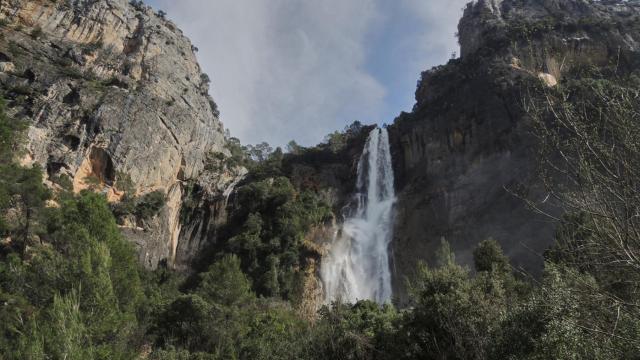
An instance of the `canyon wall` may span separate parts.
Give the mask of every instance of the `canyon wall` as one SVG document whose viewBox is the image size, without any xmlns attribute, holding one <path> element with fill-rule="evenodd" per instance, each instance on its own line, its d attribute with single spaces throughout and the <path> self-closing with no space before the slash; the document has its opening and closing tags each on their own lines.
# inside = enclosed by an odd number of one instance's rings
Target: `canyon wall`
<svg viewBox="0 0 640 360">
<path fill-rule="evenodd" d="M 411 275 L 418 260 L 432 261 L 435 251 L 443 238 L 450 243 L 460 262 L 471 265 L 473 247 L 484 239 L 493 238 L 500 242 L 515 266 L 533 274 L 541 269 L 543 252 L 553 241 L 555 225 L 550 219 L 531 210 L 523 199 L 531 200 L 548 212 L 556 212 L 538 178 L 536 140 L 531 134 L 524 107 L 532 81 L 552 86 L 594 69 L 622 73 L 638 69 L 640 45 L 639 29 L 640 7 L 636 4 L 619 1 L 597 2 L 578 0 L 556 1 L 481 0 L 467 5 L 459 25 L 460 58 L 423 73 L 416 92 L 416 103 L 412 112 L 401 114 L 390 128 L 398 192 L 395 235 L 393 245 L 394 288 L 401 302 L 405 297 L 404 278 Z"/>
<path fill-rule="evenodd" d="M 125 195 L 122 183 L 130 179 L 129 196 L 141 196 L 157 190 L 166 195 L 166 204 L 159 215 L 149 220 L 133 219 L 122 224 L 123 231 L 138 246 L 141 262 L 151 269 L 164 260 L 177 267 L 185 266 L 201 244 L 181 243 L 180 214 L 185 184 L 204 181 L 210 198 L 224 202 L 229 190 L 242 174 L 238 169 L 203 175 L 204 164 L 208 153 L 226 152 L 223 131 L 215 102 L 208 96 L 209 78 L 201 70 L 196 60 L 196 49 L 175 25 L 147 6 L 126 0 L 79 1 L 9 0 L 0 2 L 0 86 L 7 103 L 8 112 L 15 118 L 29 121 L 28 144 L 23 164 L 38 163 L 46 170 L 48 184 L 54 188 L 67 184 L 76 192 L 91 186 L 108 195 L 110 201 L 117 202 Z"/>
</svg>

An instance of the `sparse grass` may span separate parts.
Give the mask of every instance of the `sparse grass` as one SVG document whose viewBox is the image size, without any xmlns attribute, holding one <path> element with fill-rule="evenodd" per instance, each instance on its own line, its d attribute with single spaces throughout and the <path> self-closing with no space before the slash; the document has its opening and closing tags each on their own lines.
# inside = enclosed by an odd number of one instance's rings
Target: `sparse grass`
<svg viewBox="0 0 640 360">
<path fill-rule="evenodd" d="M 91 80 L 86 83 L 89 88 L 96 91 L 103 91 L 107 88 L 106 87 L 103 81 L 95 80 Z"/>
<path fill-rule="evenodd" d="M 69 67 L 73 65 L 73 61 L 71 59 L 64 57 L 56 60 L 56 64 L 61 66 L 62 67 Z"/>
<path fill-rule="evenodd" d="M 60 186 L 63 190 L 68 191 L 72 191 L 73 189 L 73 182 L 69 176 L 65 174 L 61 174 L 51 177 L 52 182 Z"/>
<path fill-rule="evenodd" d="M 19 56 L 23 54 L 23 51 L 18 43 L 12 40 L 10 40 L 8 44 L 8 52 L 14 56 Z"/>
<path fill-rule="evenodd" d="M 16 85 L 12 87 L 10 91 L 18 95 L 32 95 L 33 91 L 34 90 L 30 87 L 26 85 Z"/>
<path fill-rule="evenodd" d="M 67 66 L 69 67 L 64 67 L 60 69 L 60 73 L 71 78 L 78 79 L 83 78 L 84 76 L 82 72 L 79 68 L 72 66 Z"/>
<path fill-rule="evenodd" d="M 129 89 L 130 84 L 127 81 L 120 78 L 116 76 L 112 76 L 112 77 L 106 80 L 103 80 L 102 83 L 106 86 L 113 86 L 118 87 L 124 89 Z"/>
<path fill-rule="evenodd" d="M 104 44 L 103 39 L 99 39 L 97 40 L 85 45 L 82 51 L 85 54 L 89 54 L 94 53 L 99 50 L 103 48 Z"/>
</svg>

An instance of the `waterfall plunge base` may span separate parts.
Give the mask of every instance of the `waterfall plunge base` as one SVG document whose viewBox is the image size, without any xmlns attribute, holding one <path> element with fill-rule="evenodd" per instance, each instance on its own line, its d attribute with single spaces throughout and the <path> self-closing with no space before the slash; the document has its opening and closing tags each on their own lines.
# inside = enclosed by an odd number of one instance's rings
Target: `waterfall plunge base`
<svg viewBox="0 0 640 360">
<path fill-rule="evenodd" d="M 390 153 L 387 129 L 374 129 L 369 135 L 358 165 L 357 193 L 356 195 L 357 207 L 354 214 L 345 219 L 344 224 L 335 233 L 328 256 L 324 259 L 321 270 L 326 304 L 334 301 L 355 302 L 359 300 L 373 300 L 381 304 L 390 301 L 392 294 L 389 261 L 389 245 L 392 234 L 392 211 L 395 200 L 393 171 Z"/>
</svg>

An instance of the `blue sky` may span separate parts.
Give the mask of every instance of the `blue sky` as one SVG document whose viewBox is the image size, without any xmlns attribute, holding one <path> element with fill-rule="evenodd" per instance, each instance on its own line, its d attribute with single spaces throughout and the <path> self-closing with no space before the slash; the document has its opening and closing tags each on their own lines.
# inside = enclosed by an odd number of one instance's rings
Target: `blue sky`
<svg viewBox="0 0 640 360">
<path fill-rule="evenodd" d="M 269 142 L 274 145 L 282 145 L 293 139 L 304 145 L 312 145 L 321 141 L 327 133 L 339 129 L 355 120 L 365 123 L 390 123 L 402 111 L 409 111 L 413 105 L 415 87 L 421 71 L 446 62 L 459 49 L 454 34 L 466 0 L 177 0 L 149 0 L 149 4 L 168 13 L 167 17 L 179 25 L 199 49 L 198 57 L 203 69 L 212 78 L 211 93 L 220 107 L 224 126 L 245 143 Z"/>
</svg>

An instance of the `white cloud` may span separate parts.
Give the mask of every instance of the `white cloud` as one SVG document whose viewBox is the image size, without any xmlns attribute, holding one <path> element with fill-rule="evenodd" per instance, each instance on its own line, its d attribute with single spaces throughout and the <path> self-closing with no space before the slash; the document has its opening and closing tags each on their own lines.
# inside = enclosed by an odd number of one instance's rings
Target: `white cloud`
<svg viewBox="0 0 640 360">
<path fill-rule="evenodd" d="M 263 140 L 276 144 L 283 144 L 295 137 L 301 143 L 310 144 L 319 142 L 323 134 L 342 127 L 357 107 L 357 113 L 373 115 L 382 104 L 385 88 L 364 70 L 365 53 L 364 36 L 378 15 L 374 0 L 325 0 L 321 1 L 277 0 L 244 1 L 240 0 L 158 0 L 158 7 L 166 10 L 199 48 L 199 60 L 212 79 L 212 95 L 219 104 L 224 124 L 244 142 L 254 143 Z"/>
<path fill-rule="evenodd" d="M 438 63 L 445 63 L 453 52 L 458 52 L 459 48 L 455 35 L 457 31 L 458 20 L 462 15 L 464 7 L 471 0 L 449 0 L 445 1 L 437 0 L 400 0 L 403 6 L 420 18 L 424 25 L 420 41 L 418 42 L 422 57 L 434 65 Z"/>
<path fill-rule="evenodd" d="M 405 89 L 394 89 L 398 84 L 381 84 L 374 69 L 367 69 L 368 57 L 381 55 L 375 51 L 386 51 L 366 39 L 374 31 L 384 31 L 385 24 L 400 21 L 409 14 L 420 19 L 425 29 L 417 29 L 418 37 L 399 38 L 398 42 L 411 40 L 411 54 L 393 64 L 399 68 L 384 71 L 396 71 L 406 77 L 407 71 L 415 71 L 414 78 L 427 66 L 445 61 L 456 46 L 453 37 L 460 9 L 465 0 L 397 0 L 397 11 L 389 12 L 389 0 L 151 0 L 156 7 L 168 11 L 168 17 L 177 23 L 200 49 L 198 56 L 202 66 L 212 79 L 211 92 L 220 108 L 225 126 L 245 143 L 254 143 L 265 140 L 274 145 L 282 145 L 292 139 L 308 146 L 321 141 L 324 135 L 356 119 L 366 123 L 382 120 L 381 115 L 390 113 L 389 108 L 397 105 L 388 103 L 387 94 L 391 91 L 413 92 L 413 85 Z"/>
</svg>

